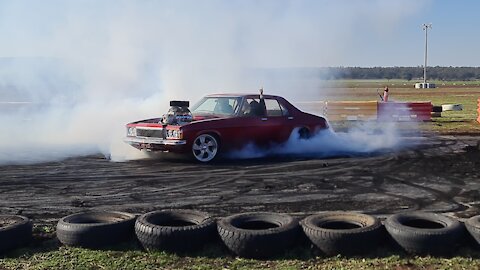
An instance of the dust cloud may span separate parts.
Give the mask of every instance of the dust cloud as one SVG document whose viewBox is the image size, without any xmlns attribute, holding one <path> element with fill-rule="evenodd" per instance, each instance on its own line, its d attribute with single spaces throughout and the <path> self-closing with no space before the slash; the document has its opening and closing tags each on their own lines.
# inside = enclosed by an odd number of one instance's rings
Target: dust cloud
<svg viewBox="0 0 480 270">
<path fill-rule="evenodd" d="M 197 1 L 66 1 L 48 0 L 44 1 L 4 1 L 0 2 L 0 115 L 0 164 L 19 164 L 51 161 L 83 155 L 100 154 L 115 160 L 125 160 L 138 157 L 138 151 L 121 142 L 125 132 L 124 123 L 140 119 L 156 117 L 166 112 L 169 100 L 174 98 L 195 101 L 205 94 L 223 92 L 251 92 L 263 86 L 269 94 L 282 95 L 289 99 L 306 100 L 324 99 L 329 93 L 322 90 L 322 82 L 312 74 L 296 68 L 340 65 L 345 61 L 343 52 L 356 49 L 354 42 L 356 27 L 370 28 L 381 33 L 387 33 L 401 21 L 420 11 L 425 2 L 419 1 L 370 1 L 248 1 L 221 1 L 217 0 Z M 296 89 L 302 89 L 301 98 Z"/>
</svg>

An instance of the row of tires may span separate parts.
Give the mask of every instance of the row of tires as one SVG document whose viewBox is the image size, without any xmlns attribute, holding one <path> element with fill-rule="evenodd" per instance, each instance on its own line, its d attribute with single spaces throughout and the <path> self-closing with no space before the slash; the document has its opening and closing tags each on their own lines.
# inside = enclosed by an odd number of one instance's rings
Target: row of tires
<svg viewBox="0 0 480 270">
<path fill-rule="evenodd" d="M 136 237 L 146 250 L 163 250 L 173 252 L 196 251 L 207 243 L 221 239 L 227 248 L 238 256 L 250 258 L 264 258 L 280 254 L 306 237 L 319 249 L 327 255 L 358 255 L 370 252 L 382 245 L 388 238 L 409 253 L 441 255 L 447 254 L 464 243 L 469 238 L 475 240 L 475 245 L 480 247 L 480 215 L 468 219 L 464 224 L 452 218 L 435 213 L 417 212 L 395 214 L 387 218 L 384 224 L 374 216 L 351 212 L 328 212 L 312 215 L 300 220 L 286 214 L 265 212 L 236 214 L 217 220 L 202 212 L 191 210 L 163 210 L 148 213 L 139 216 L 123 212 L 92 212 L 69 215 L 59 220 L 56 232 L 58 240 L 64 245 L 91 248 L 100 248 L 114 245 Z M 24 216 L 0 216 L 0 252 L 27 244 L 32 234 L 32 223 Z"/>
</svg>

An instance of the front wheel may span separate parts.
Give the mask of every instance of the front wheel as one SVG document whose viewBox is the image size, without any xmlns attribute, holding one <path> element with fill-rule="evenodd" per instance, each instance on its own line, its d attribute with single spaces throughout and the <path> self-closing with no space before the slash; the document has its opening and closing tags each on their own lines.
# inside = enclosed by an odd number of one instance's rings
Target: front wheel
<svg viewBox="0 0 480 270">
<path fill-rule="evenodd" d="M 198 161 L 203 162 L 208 162 L 214 159 L 216 156 L 218 152 L 219 148 L 219 144 L 216 138 L 213 136 L 209 134 L 202 134 L 197 137 L 194 141 L 192 147 L 192 151 L 193 155 Z"/>
</svg>

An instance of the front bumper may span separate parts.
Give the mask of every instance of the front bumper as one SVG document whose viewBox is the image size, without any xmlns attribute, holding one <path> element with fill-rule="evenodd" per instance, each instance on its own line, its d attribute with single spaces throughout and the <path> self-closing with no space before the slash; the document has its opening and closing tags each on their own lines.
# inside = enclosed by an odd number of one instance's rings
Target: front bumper
<svg viewBox="0 0 480 270">
<path fill-rule="evenodd" d="M 138 137 L 128 137 L 124 138 L 125 142 L 130 144 L 133 143 L 155 144 L 164 145 L 184 145 L 186 144 L 186 140 L 176 140 L 170 139 L 154 138 L 150 138 L 146 137 L 142 138 Z"/>
<path fill-rule="evenodd" d="M 160 138 L 138 137 L 125 137 L 123 141 L 138 149 L 143 149 L 153 151 L 171 151 L 176 149 L 180 150 L 183 149 L 187 142 L 184 140 L 164 139 Z"/>
</svg>

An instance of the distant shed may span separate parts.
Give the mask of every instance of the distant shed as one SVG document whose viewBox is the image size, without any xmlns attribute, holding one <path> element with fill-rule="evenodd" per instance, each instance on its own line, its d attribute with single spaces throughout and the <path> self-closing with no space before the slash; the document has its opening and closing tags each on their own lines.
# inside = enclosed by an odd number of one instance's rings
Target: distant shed
<svg viewBox="0 0 480 270">
<path fill-rule="evenodd" d="M 415 86 L 416 89 L 427 88 L 436 88 L 436 85 L 433 83 L 416 83 Z"/>
</svg>

